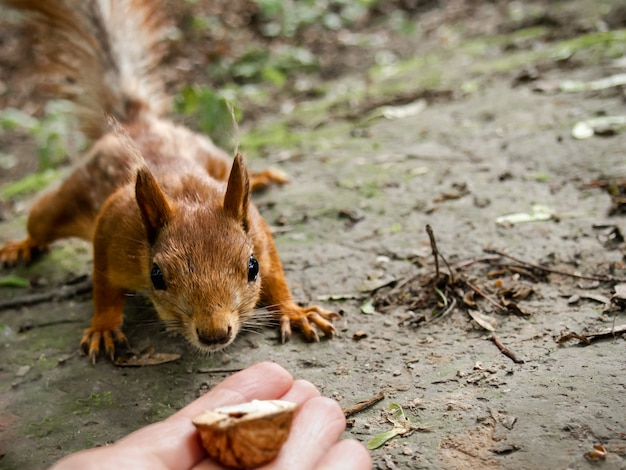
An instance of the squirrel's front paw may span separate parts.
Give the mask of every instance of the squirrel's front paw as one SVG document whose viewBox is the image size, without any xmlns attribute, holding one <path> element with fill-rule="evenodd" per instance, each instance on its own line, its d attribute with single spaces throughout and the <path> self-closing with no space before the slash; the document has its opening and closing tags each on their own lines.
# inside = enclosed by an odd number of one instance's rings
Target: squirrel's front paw
<svg viewBox="0 0 626 470">
<path fill-rule="evenodd" d="M 254 192 L 265 189 L 272 185 L 282 185 L 288 183 L 289 181 L 287 174 L 278 169 L 268 168 L 260 172 L 252 172 L 250 175 L 251 190 Z"/>
<path fill-rule="evenodd" d="M 28 263 L 40 254 L 46 251 L 47 247 L 38 245 L 32 238 L 25 238 L 27 239 L 17 242 L 8 242 L 0 248 L 0 266 L 12 267 L 21 261 L 21 262 Z"/>
<path fill-rule="evenodd" d="M 127 338 L 120 328 L 114 329 L 106 329 L 102 330 L 92 327 L 85 329 L 80 342 L 80 348 L 83 354 L 88 355 L 95 366 L 100 353 L 100 346 L 103 342 L 106 354 L 114 363 L 115 357 L 115 344 L 119 345 L 123 348 L 127 349 L 129 347 Z"/>
<path fill-rule="evenodd" d="M 292 326 L 300 330 L 309 341 L 320 341 L 317 332 L 313 325 L 321 330 L 326 336 L 331 337 L 337 334 L 336 330 L 332 324 L 332 320 L 341 317 L 337 313 L 330 311 L 318 306 L 301 307 L 295 305 L 285 308 L 280 309 L 280 322 L 281 334 L 283 343 L 287 341 L 291 336 Z"/>
</svg>

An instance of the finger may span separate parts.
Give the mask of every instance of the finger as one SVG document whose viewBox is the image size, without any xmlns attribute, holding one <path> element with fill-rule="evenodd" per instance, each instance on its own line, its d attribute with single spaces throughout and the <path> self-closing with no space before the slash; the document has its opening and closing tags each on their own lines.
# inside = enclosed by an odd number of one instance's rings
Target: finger
<svg viewBox="0 0 626 470">
<path fill-rule="evenodd" d="M 302 405 L 310 399 L 321 396 L 319 390 L 311 383 L 307 381 L 303 380 L 296 380 L 291 388 L 287 393 L 280 397 L 281 400 L 289 401 L 295 403 Z"/>
<path fill-rule="evenodd" d="M 118 468 L 139 470 L 144 469 L 156 470 L 164 468 L 162 463 L 153 456 L 147 456 L 142 453 L 140 449 L 132 449 L 127 452 L 118 452 L 116 444 L 111 446 L 94 448 L 78 452 L 65 457 L 54 464 L 49 470 L 85 470 L 109 468 Z"/>
<path fill-rule="evenodd" d="M 316 464 L 337 441 L 345 428 L 345 418 L 341 409 L 335 401 L 324 397 L 315 397 L 305 402 L 294 420 L 291 433 L 276 460 L 267 468 L 284 469 L 294 469 L 315 468 Z"/>
<path fill-rule="evenodd" d="M 276 363 L 268 362 L 263 362 L 250 367 L 229 377 L 207 393 L 179 411 L 171 417 L 186 417 L 193 418 L 207 409 L 227 405 L 247 402 L 255 399 L 264 400 L 281 398 L 293 385 L 294 379 L 287 371 Z"/>
<path fill-rule="evenodd" d="M 205 410 L 225 405 L 245 402 L 255 399 L 275 399 L 285 396 L 294 383 L 292 376 L 284 369 L 277 364 L 265 362 L 246 369 L 226 379 L 212 390 L 164 421 L 153 424 L 132 434 L 120 441 L 118 445 L 128 448 L 137 447 L 158 458 L 167 469 L 189 469 L 206 455 L 191 419 Z"/>
<path fill-rule="evenodd" d="M 330 448 L 328 452 L 324 455 L 315 470 L 363 470 L 372 468 L 372 463 L 370 454 L 359 441 L 352 439 L 347 439 L 339 442 Z"/>
</svg>

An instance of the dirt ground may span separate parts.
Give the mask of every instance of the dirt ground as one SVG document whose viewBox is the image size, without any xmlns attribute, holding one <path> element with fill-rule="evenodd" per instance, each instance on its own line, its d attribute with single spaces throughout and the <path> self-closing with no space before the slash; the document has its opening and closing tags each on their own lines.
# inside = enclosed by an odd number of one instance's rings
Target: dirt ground
<svg viewBox="0 0 626 470">
<path fill-rule="evenodd" d="M 295 297 L 301 302 L 318 302 L 341 313 L 337 338 L 310 345 L 298 336 L 281 346 L 277 329 L 261 327 L 242 335 L 226 351 L 207 358 L 194 353 L 182 339 L 166 332 L 143 296 L 130 298 L 124 328 L 135 351 L 151 345 L 158 351 L 183 355 L 178 361 L 150 367 L 120 368 L 102 359 L 95 367 L 77 352 L 78 341 L 92 314 L 92 301 L 88 291 L 68 299 L 0 310 L 0 468 L 38 469 L 73 451 L 111 442 L 144 425 L 166 417 L 237 370 L 263 360 L 275 361 L 347 407 L 383 392 L 385 399 L 352 416 L 346 434 L 365 442 L 392 427 L 385 414 L 391 402 L 402 406 L 414 429 L 371 451 L 375 468 L 626 469 L 626 344 L 622 334 L 609 334 L 582 347 L 575 338 L 558 345 L 556 339 L 566 333 L 586 334 L 626 324 L 616 288 L 626 280 L 622 238 L 624 219 L 599 181 L 626 176 L 626 132 L 601 130 L 587 139 L 573 138 L 574 124 L 592 118 L 625 115 L 624 87 L 564 92 L 565 80 L 592 81 L 626 71 L 626 15 L 620 2 L 580 0 L 565 2 L 488 2 L 478 6 L 451 1 L 446 9 L 434 6 L 410 18 L 419 27 L 397 44 L 395 58 L 339 70 L 334 77 L 316 78 L 315 93 L 280 96 L 282 107 L 260 107 L 241 125 L 251 167 L 277 166 L 289 174 L 293 183 L 255 196 L 255 202 L 272 228 Z M 91 273 L 89 246 L 67 240 L 31 267 L 1 272 L 36 280 L 34 288 L 0 288 L 0 303 L 25 296 L 63 290 L 66 283 Z M 0 241 L 22 237 L 29 196 L 3 202 Z M 455 269 L 454 285 L 439 284 L 440 297 L 426 281 L 436 273 L 426 225 L 432 227 L 439 251 Z M 0 135 L 0 151 L 28 161 L 33 145 L 16 133 Z M 547 220 L 513 223 L 496 219 L 510 214 L 529 213 L 537 203 L 547 208 Z M 596 464 L 584 455 L 600 443 L 606 450 L 605 458 Z M 518 363 L 502 353 L 492 340 L 494 334 L 518 357 Z M 384 20 L 365 32 L 386 38 Z M 488 246 L 541 268 L 486 252 Z M 591 277 L 586 279 L 548 272 L 540 267 Z M 473 286 L 487 295 L 469 296 Z M 450 272 L 441 260 L 441 275 Z"/>
</svg>

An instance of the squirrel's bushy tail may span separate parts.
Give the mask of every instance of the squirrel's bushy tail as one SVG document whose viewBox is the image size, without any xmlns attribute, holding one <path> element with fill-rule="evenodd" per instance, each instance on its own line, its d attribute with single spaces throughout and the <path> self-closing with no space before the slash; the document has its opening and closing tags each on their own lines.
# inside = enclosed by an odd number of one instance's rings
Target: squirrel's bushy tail
<svg viewBox="0 0 626 470">
<path fill-rule="evenodd" d="M 171 30 L 161 13 L 160 4 L 154 0 L 0 0 L 3 4 L 23 12 L 34 35 L 38 60 L 42 62 L 41 67 L 42 79 L 56 95 L 73 101 L 77 107 L 76 111 L 82 131 L 90 138 L 97 139 L 108 130 L 106 114 L 123 123 L 131 121 L 141 111 L 148 111 L 160 115 L 167 109 L 168 101 L 163 89 L 163 83 L 154 71 L 164 54 L 164 40 Z"/>
</svg>

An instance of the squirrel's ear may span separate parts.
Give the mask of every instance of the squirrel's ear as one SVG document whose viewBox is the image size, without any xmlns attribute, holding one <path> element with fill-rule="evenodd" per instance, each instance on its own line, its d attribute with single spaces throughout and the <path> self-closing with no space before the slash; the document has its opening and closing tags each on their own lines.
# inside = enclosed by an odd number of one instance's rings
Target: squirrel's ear
<svg viewBox="0 0 626 470">
<path fill-rule="evenodd" d="M 167 222 L 171 216 L 172 210 L 166 199 L 166 198 L 151 172 L 146 168 L 140 168 L 137 173 L 135 192 L 136 200 L 140 210 L 147 232 L 148 240 L 151 244 L 155 241 L 160 230 Z"/>
<path fill-rule="evenodd" d="M 241 154 L 237 154 L 233 162 L 224 199 L 224 209 L 226 213 L 242 223 L 243 228 L 247 232 L 249 229 L 249 216 L 248 211 L 250 199 L 250 183 L 248 171 Z"/>
</svg>

